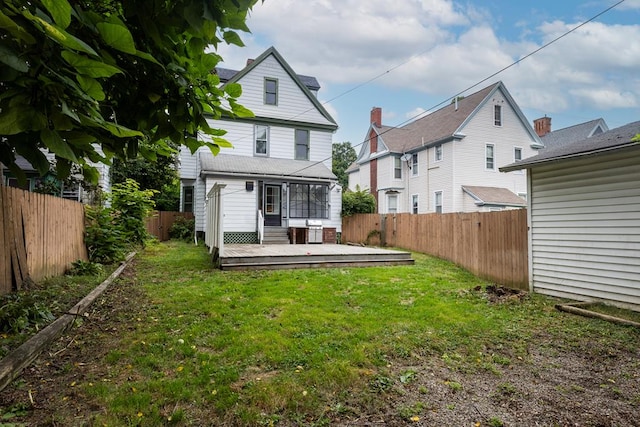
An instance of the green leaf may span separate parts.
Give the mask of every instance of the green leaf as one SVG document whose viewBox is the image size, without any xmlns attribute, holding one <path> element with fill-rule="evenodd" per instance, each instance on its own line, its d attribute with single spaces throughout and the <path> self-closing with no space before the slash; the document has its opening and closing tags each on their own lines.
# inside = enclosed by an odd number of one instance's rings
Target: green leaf
<svg viewBox="0 0 640 427">
<path fill-rule="evenodd" d="M 95 25 L 104 41 L 110 46 L 120 51 L 131 54 L 136 54 L 137 52 L 132 34 L 130 32 L 124 25 L 102 22 Z"/>
<path fill-rule="evenodd" d="M 39 173 L 42 176 L 50 170 L 51 166 L 48 160 L 44 154 L 36 145 L 21 144 L 16 147 L 16 153 L 24 157 Z"/>
<path fill-rule="evenodd" d="M 10 108 L 0 108 L 0 135 L 13 135 L 29 131 L 43 129 L 46 125 L 46 119 L 39 113 L 31 107 L 26 105 L 17 105 Z"/>
<path fill-rule="evenodd" d="M 100 128 L 101 127 L 108 131 L 115 136 L 120 138 L 129 137 L 143 136 L 142 132 L 136 131 L 120 125 L 110 122 L 104 122 L 100 124 Z"/>
<path fill-rule="evenodd" d="M 236 32 L 232 31 L 224 31 L 223 36 L 224 40 L 229 44 L 233 44 L 239 46 L 239 47 L 243 47 L 245 46 L 240 37 Z"/>
<path fill-rule="evenodd" d="M 42 0 L 42 3 L 51 15 L 56 24 L 62 28 L 62 29 L 66 29 L 70 24 L 71 20 L 71 6 L 67 0 Z"/>
<path fill-rule="evenodd" d="M 47 129 L 43 129 L 40 133 L 41 140 L 48 148 L 58 156 L 62 158 L 67 159 L 74 162 L 77 162 L 77 158 L 75 154 L 71 148 L 61 137 L 58 132 Z"/>
<path fill-rule="evenodd" d="M 224 89 L 225 93 L 234 98 L 238 98 L 241 96 L 242 92 L 242 88 L 240 84 L 238 83 L 230 83 L 223 87 L 225 88 Z"/>
<path fill-rule="evenodd" d="M 86 76 L 95 78 L 108 77 L 118 73 L 123 73 L 120 69 L 111 65 L 98 61 L 90 59 L 82 55 L 77 54 L 70 51 L 63 51 L 61 54 L 63 58 L 81 74 Z"/>
<path fill-rule="evenodd" d="M 151 55 L 148 53 L 142 51 L 136 50 L 135 55 L 141 58 L 153 63 L 162 67 L 162 64 L 158 61 Z"/>
<path fill-rule="evenodd" d="M 29 32 L 6 15 L 0 11 L 0 28 L 8 31 L 14 37 L 21 40 L 27 44 L 35 44 L 36 40 Z"/>
<path fill-rule="evenodd" d="M 232 100 L 230 100 L 229 105 L 231 106 L 231 110 L 233 114 L 237 117 L 242 118 L 247 118 L 254 117 L 254 113 L 245 107 Z"/>
<path fill-rule="evenodd" d="M 101 85 L 98 81 L 90 77 L 86 77 L 81 75 L 76 76 L 78 82 L 80 86 L 87 94 L 93 98 L 98 101 L 103 101 L 106 97 Z"/>
<path fill-rule="evenodd" d="M 74 50 L 80 51 L 94 56 L 98 56 L 95 50 L 83 41 L 61 29 L 47 22 L 40 17 L 34 16 L 29 13 L 25 13 L 26 16 L 33 21 L 38 22 L 42 27 L 46 35 L 64 47 Z"/>
<path fill-rule="evenodd" d="M 28 63 L 21 58 L 8 48 L 6 46 L 0 45 L 0 62 L 1 62 L 16 70 L 24 73 L 28 72 L 29 68 Z"/>
<path fill-rule="evenodd" d="M 56 172 L 57 178 L 61 180 L 65 180 L 70 174 L 71 170 L 71 163 L 66 159 L 56 156 Z"/>
<path fill-rule="evenodd" d="M 95 167 L 85 163 L 85 164 L 82 165 L 82 172 L 84 177 L 86 181 L 92 184 L 97 184 L 99 179 L 99 173 L 98 171 Z"/>
</svg>

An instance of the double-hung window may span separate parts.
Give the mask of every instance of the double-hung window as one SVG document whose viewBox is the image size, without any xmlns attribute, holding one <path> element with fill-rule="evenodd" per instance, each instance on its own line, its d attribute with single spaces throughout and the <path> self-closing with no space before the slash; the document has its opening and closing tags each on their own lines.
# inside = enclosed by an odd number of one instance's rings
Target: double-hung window
<svg viewBox="0 0 640 427">
<path fill-rule="evenodd" d="M 388 208 L 388 213 L 393 214 L 398 212 L 398 198 L 397 194 L 391 194 L 387 196 Z"/>
<path fill-rule="evenodd" d="M 412 195 L 412 212 L 413 214 L 417 214 L 418 212 L 419 201 L 419 197 L 417 194 L 413 194 L 415 195 Z"/>
<path fill-rule="evenodd" d="M 310 143 L 309 138 L 309 130 L 295 129 L 295 160 L 309 160 Z"/>
<path fill-rule="evenodd" d="M 485 149 L 485 166 L 486 170 L 495 170 L 495 165 L 494 148 L 495 148 L 494 144 L 486 144 Z"/>
<path fill-rule="evenodd" d="M 497 126 L 502 126 L 502 106 L 500 105 L 494 105 L 494 125 Z"/>
<path fill-rule="evenodd" d="M 522 159 L 522 148 L 518 147 L 514 147 L 514 161 L 517 162 L 521 161 Z"/>
<path fill-rule="evenodd" d="M 394 179 L 402 179 L 402 161 L 400 157 L 394 157 Z"/>
<path fill-rule="evenodd" d="M 412 176 L 418 176 L 418 155 L 417 153 L 413 153 L 411 159 L 411 168 Z"/>
<path fill-rule="evenodd" d="M 328 185 L 322 184 L 295 184 L 291 183 L 289 191 L 290 196 L 289 211 L 291 218 L 320 218 L 324 219 L 328 218 L 329 206 L 329 190 Z"/>
<path fill-rule="evenodd" d="M 441 144 L 439 144 L 434 147 L 434 160 L 437 162 L 442 160 L 443 156 L 443 149 Z"/>
<path fill-rule="evenodd" d="M 255 125 L 254 131 L 255 133 L 255 155 L 260 156 L 268 156 L 269 150 L 269 127 L 264 125 Z"/>
<path fill-rule="evenodd" d="M 194 212 L 194 186 L 184 186 L 183 189 L 182 212 Z"/>
<path fill-rule="evenodd" d="M 436 191 L 434 194 L 434 202 L 435 212 L 438 213 L 442 213 L 443 209 L 443 192 L 441 191 Z"/>
<path fill-rule="evenodd" d="M 264 83 L 264 103 L 267 105 L 277 105 L 278 101 L 278 80 L 274 78 L 265 78 Z"/>
</svg>

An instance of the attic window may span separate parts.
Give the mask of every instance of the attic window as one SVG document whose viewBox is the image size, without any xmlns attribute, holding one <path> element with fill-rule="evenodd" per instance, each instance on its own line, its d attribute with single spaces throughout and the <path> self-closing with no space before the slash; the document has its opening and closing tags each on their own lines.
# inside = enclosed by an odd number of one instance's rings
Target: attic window
<svg viewBox="0 0 640 427">
<path fill-rule="evenodd" d="M 266 105 L 277 105 L 278 97 L 278 83 L 277 79 L 271 78 L 265 78 L 264 85 L 265 94 L 264 95 L 264 101 Z"/>
<path fill-rule="evenodd" d="M 498 105 L 494 105 L 494 125 L 497 126 L 502 126 L 502 106 Z"/>
</svg>

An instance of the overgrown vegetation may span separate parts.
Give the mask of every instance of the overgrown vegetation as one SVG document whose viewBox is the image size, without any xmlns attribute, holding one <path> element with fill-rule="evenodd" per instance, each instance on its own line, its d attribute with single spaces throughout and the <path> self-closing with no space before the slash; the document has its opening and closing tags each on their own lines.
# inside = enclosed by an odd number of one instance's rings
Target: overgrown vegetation
<svg viewBox="0 0 640 427">
<path fill-rule="evenodd" d="M 86 206 L 86 215 L 85 242 L 88 252 L 90 262 L 109 264 L 123 260 L 127 250 L 138 245 L 143 245 L 148 235 L 145 226 L 145 219 L 154 207 L 153 198 L 154 190 L 140 190 L 139 185 L 136 181 L 127 178 L 126 182 L 112 185 L 112 192 L 108 197 L 111 206 Z"/>
<path fill-rule="evenodd" d="M 374 213 L 376 209 L 376 201 L 374 196 L 367 190 L 361 190 L 359 186 L 357 186 L 355 191 L 351 191 L 347 190 L 342 193 L 342 216 L 345 217 L 360 213 Z"/>
<path fill-rule="evenodd" d="M 174 222 L 169 231 L 169 236 L 174 239 L 190 242 L 194 240 L 195 232 L 195 219 L 188 219 L 181 216 L 176 218 Z"/>
<path fill-rule="evenodd" d="M 84 401 L 89 409 L 83 422 L 98 425 L 327 425 L 384 419 L 391 424 L 422 421 L 429 425 L 429 417 L 455 415 L 475 391 L 470 379 L 482 375 L 497 384 L 486 393 L 493 402 L 519 399 L 519 385 L 504 377 L 515 370 L 540 370 L 557 368 L 538 364 L 541 354 L 561 352 L 557 360 L 603 355 L 608 360 L 627 351 L 635 354 L 640 338 L 638 331 L 591 319 L 569 316 L 554 310 L 555 301 L 539 295 L 496 303 L 484 291 L 490 284 L 447 262 L 417 254 L 415 266 L 279 271 L 223 272 L 213 269 L 204 249 L 176 241 L 148 246 L 139 260 L 134 281 L 120 284 L 128 298 L 134 288 L 145 293 L 118 316 L 123 327 L 114 335 L 95 328 L 96 335 L 84 335 L 78 346 L 86 356 L 90 345 L 104 352 L 92 370 L 71 366 L 77 380 L 72 386 L 65 383 L 56 395 L 75 400 L 67 416 L 58 410 L 56 423 L 77 422 L 76 405 Z M 472 411 L 472 425 L 511 425 L 504 413 Z M 609 372 L 602 381 L 619 387 L 635 378 Z M 618 391 L 616 401 L 632 401 L 636 397 Z M 512 404 L 532 405 L 530 394 L 522 393 L 527 399 Z"/>
</svg>

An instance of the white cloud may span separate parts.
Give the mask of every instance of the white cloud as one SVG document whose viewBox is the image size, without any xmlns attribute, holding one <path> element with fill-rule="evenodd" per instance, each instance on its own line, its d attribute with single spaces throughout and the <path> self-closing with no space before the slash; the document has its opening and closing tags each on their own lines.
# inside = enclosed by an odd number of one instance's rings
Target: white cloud
<svg viewBox="0 0 640 427">
<path fill-rule="evenodd" d="M 255 35 L 243 36 L 248 48 L 234 49 L 221 46 L 219 52 L 225 59 L 225 66 L 241 68 L 248 57 L 256 57 L 272 44 L 280 51 L 297 73 L 315 75 L 323 86 L 342 84 L 353 87 L 363 84 L 373 84 L 447 98 L 489 76 L 576 26 L 578 22 L 551 20 L 536 27 L 527 25 L 518 28 L 517 19 L 510 24 L 522 31 L 516 36 L 497 35 L 497 22 L 505 23 L 505 17 L 492 17 L 484 7 L 450 0 L 406 0 L 391 3 L 386 0 L 311 0 L 304 2 L 289 0 L 277 0 L 256 4 L 248 24 Z M 551 113 L 588 105 L 593 108 L 636 107 L 640 101 L 640 25 L 615 25 L 592 22 L 474 89 L 478 90 L 496 80 L 503 80 L 522 108 L 535 109 Z M 627 0 L 617 8 L 640 9 L 640 0 Z M 359 90 L 347 96 L 360 96 Z M 338 111 L 331 112 L 337 120 Z"/>
</svg>

